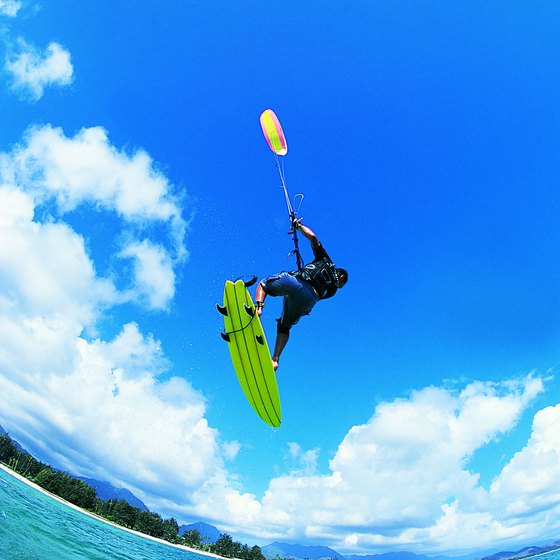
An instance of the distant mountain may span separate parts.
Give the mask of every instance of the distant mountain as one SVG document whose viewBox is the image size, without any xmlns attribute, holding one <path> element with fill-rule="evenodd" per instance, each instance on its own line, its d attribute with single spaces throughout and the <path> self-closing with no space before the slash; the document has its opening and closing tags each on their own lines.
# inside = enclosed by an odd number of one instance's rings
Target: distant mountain
<svg viewBox="0 0 560 560">
<path fill-rule="evenodd" d="M 197 530 L 201 536 L 203 542 L 211 543 L 215 543 L 219 538 L 221 536 L 221 532 L 217 528 L 212 525 L 202 522 L 197 522 L 197 523 L 186 525 L 182 525 L 179 529 L 179 534 L 182 535 L 186 532 L 190 530 Z"/>
<path fill-rule="evenodd" d="M 371 555 L 349 555 L 345 556 L 345 560 L 452 560 L 444 556 L 434 556 L 436 557 L 419 555 L 409 552 L 394 552 Z"/>
<path fill-rule="evenodd" d="M 128 490 L 123 488 L 116 488 L 108 482 L 77 476 L 75 477 L 85 482 L 91 486 L 96 490 L 97 497 L 104 500 L 115 499 L 121 499 L 126 501 L 131 505 L 145 511 L 149 510 L 144 503 Z M 21 451 L 25 453 L 28 453 L 17 441 L 11 438 L 14 445 Z M 9 435 L 0 424 L 0 435 Z"/>
<path fill-rule="evenodd" d="M 470 560 L 473 556 L 465 556 L 460 559 L 441 556 L 426 556 L 404 551 L 370 555 L 342 555 L 330 548 L 323 546 L 307 546 L 275 542 L 261 548 L 263 555 L 269 560 L 273 560 L 277 557 L 295 560 L 317 560 L 326 559 L 351 560 Z M 519 560 L 554 550 L 560 549 L 560 539 L 548 545 L 526 547 L 516 551 L 505 551 L 481 558 L 478 560 Z"/>
<path fill-rule="evenodd" d="M 526 547 L 514 552 L 508 551 L 500 552 L 483 558 L 480 560 L 518 560 L 539 554 L 542 554 L 553 550 L 560 549 L 560 539 L 550 544 L 540 547 L 536 546 Z"/>
<path fill-rule="evenodd" d="M 444 556 L 435 556 L 435 557 L 419 555 L 409 552 L 393 552 L 381 554 L 367 555 L 343 555 L 330 548 L 323 546 L 306 546 L 275 542 L 269 545 L 262 547 L 261 551 L 268 560 L 272 560 L 277 557 L 284 558 L 289 558 L 295 560 L 303 560 L 307 559 L 314 560 L 326 559 L 349 560 L 453 560 Z"/>
<path fill-rule="evenodd" d="M 97 497 L 106 501 L 110 499 L 119 500 L 124 500 L 132 506 L 139 508 L 144 511 L 148 511 L 148 507 L 130 491 L 124 488 L 118 488 L 106 481 L 101 481 L 84 477 L 76 477 L 85 482 L 96 490 Z"/>
<path fill-rule="evenodd" d="M 345 557 L 329 547 L 323 546 L 308 546 L 278 542 L 274 542 L 261 548 L 262 554 L 269 560 L 279 557 L 284 558 L 291 558 L 299 560 L 307 559 L 314 560 L 329 558 L 340 560 L 344 560 Z"/>
</svg>

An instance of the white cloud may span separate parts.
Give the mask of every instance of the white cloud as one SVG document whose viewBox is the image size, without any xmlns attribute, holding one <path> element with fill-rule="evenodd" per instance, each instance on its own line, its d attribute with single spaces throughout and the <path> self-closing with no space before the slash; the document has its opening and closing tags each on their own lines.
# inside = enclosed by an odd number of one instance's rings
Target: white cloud
<svg viewBox="0 0 560 560">
<path fill-rule="evenodd" d="M 51 86 L 66 86 L 72 83 L 74 70 L 70 58 L 70 53 L 57 43 L 52 41 L 43 52 L 20 38 L 13 50 L 6 59 L 4 68 L 12 77 L 14 90 L 21 92 L 27 96 L 31 101 L 37 101 L 43 96 L 45 88 Z M 5 10 L 9 9 L 13 12 L 16 8 L 15 3 L 5 4 Z"/>
<path fill-rule="evenodd" d="M 119 150 L 110 144 L 107 132 L 101 127 L 84 128 L 73 137 L 67 137 L 61 129 L 47 125 L 39 127 L 31 127 L 26 134 L 23 143 L 14 150 L 11 156 L 11 171 L 13 179 L 35 194 L 38 203 L 54 197 L 61 212 L 69 212 L 84 203 L 91 203 L 105 210 L 115 211 L 128 221 L 142 222 L 155 220 L 172 223 L 184 235 L 184 224 L 180 224 L 180 212 L 177 198 L 171 194 L 171 186 L 165 176 L 157 170 L 152 159 L 144 150 L 138 150 L 129 155 L 123 150 Z"/>
<path fill-rule="evenodd" d="M 30 130 L 22 145 L 0 156 L 0 363 L 0 420 L 28 449 L 73 472 L 105 479 L 130 487 L 154 507 L 167 508 L 179 495 L 185 515 L 214 500 L 208 493 L 225 497 L 236 504 L 240 495 L 223 464 L 238 452 L 238 443 L 221 441 L 218 433 L 208 425 L 204 397 L 182 378 L 169 375 L 169 365 L 155 336 L 143 334 L 136 323 L 125 324 L 111 340 L 85 338 L 84 331 L 94 332 L 104 311 L 132 296 L 150 308 L 161 308 L 174 294 L 174 268 L 185 258 L 184 237 L 186 226 L 168 180 L 155 170 L 149 156 L 142 151 L 129 156 L 111 146 L 103 129 L 84 130 L 74 138 L 66 138 L 61 131 L 48 126 Z M 106 253 L 114 253 L 114 263 L 123 260 L 120 247 L 126 238 L 128 255 L 136 261 L 136 275 L 123 291 L 116 286 L 125 282 L 114 269 L 108 277 L 99 276 L 94 254 L 76 229 L 64 221 L 68 212 L 83 205 L 89 220 L 108 213 L 119 225 L 114 241 L 103 248 Z M 158 235 L 151 241 L 152 226 Z"/>
<path fill-rule="evenodd" d="M 539 519 L 543 521 L 553 516 L 558 518 L 560 513 L 560 490 L 557 485 L 560 478 L 560 404 L 542 409 L 535 415 L 531 437 L 526 447 L 517 453 L 492 484 L 490 491 L 495 500 L 504 502 L 509 495 L 509 501 L 505 509 L 504 517 L 516 523 L 533 523 Z"/>
<path fill-rule="evenodd" d="M 70 318 L 75 323 L 84 326 L 93 324 L 100 308 L 116 301 L 116 291 L 110 282 L 96 277 L 93 264 L 85 250 L 83 238 L 63 223 L 49 223 L 41 224 L 33 221 L 34 204 L 30 196 L 13 186 L 5 185 L 0 190 L 0 268 L 2 272 L 0 279 L 0 308 L 15 314 L 20 318 L 57 316 Z"/>
<path fill-rule="evenodd" d="M 135 242 L 128 245 L 120 252 L 120 258 L 132 258 L 134 262 L 134 270 L 136 291 L 139 299 L 146 298 L 149 309 L 165 309 L 166 305 L 173 298 L 175 291 L 175 275 L 173 269 L 173 263 L 165 249 L 151 243 L 147 239 L 140 242 Z"/>
<path fill-rule="evenodd" d="M 16 0 L 0 0 L 0 15 L 4 15 L 10 17 L 15 17 L 23 5 L 20 1 Z"/>
<path fill-rule="evenodd" d="M 11 367 L 8 376 L 5 354 L 0 361 L 0 388 L 5 404 L 1 413 L 2 422 L 15 427 L 14 432 L 42 456 L 55 457 L 60 466 L 86 475 L 105 478 L 117 484 L 125 484 L 153 503 L 174 497 L 180 488 L 188 504 L 190 495 L 203 485 L 207 477 L 224 473 L 217 432 L 209 427 L 204 417 L 205 409 L 204 398 L 182 378 L 157 379 L 164 367 L 158 346 L 151 337 L 143 338 L 135 325 L 127 325 L 113 341 L 85 341 L 61 323 L 41 324 L 15 335 L 25 349 L 39 348 L 39 356 L 28 356 Z"/>
<path fill-rule="evenodd" d="M 459 500 L 443 507 L 443 514 L 434 526 L 429 528 L 423 537 L 445 549 L 470 549 L 474 545 L 499 548 L 502 541 L 506 547 L 516 543 L 536 543 L 556 540 L 560 527 L 560 492 L 557 487 L 560 476 L 560 404 L 539 410 L 534 417 L 532 434 L 526 446 L 518 452 L 514 456 L 498 475 L 481 502 L 467 506 Z"/>
<path fill-rule="evenodd" d="M 289 442 L 287 456 L 290 466 L 290 471 L 293 475 L 294 473 L 306 475 L 315 474 L 317 470 L 317 462 L 320 450 L 319 448 L 313 448 L 315 449 L 305 451 L 300 445 L 295 442 Z"/>
<path fill-rule="evenodd" d="M 188 256 L 184 241 L 187 225 L 183 217 L 179 198 L 173 192 L 173 187 L 145 151 L 138 150 L 129 155 L 111 145 L 105 130 L 99 127 L 83 129 L 73 137 L 66 137 L 61 129 L 47 126 L 29 128 L 22 143 L 0 159 L 0 179 L 32 197 L 31 208 L 47 208 L 59 219 L 80 206 L 90 207 L 101 213 L 110 213 L 122 220 L 122 234 L 118 244 L 125 246 L 113 257 L 133 259 L 133 280 L 120 294 L 121 299 L 140 299 L 152 309 L 165 309 L 174 295 L 175 270 Z M 158 243 L 154 243 L 147 236 L 157 226 Z"/>
<path fill-rule="evenodd" d="M 274 525 L 292 529 L 291 539 L 299 540 L 308 539 L 330 545 L 339 550 L 372 551 L 390 548 L 432 553 L 476 549 L 504 536 L 517 534 L 500 513 L 511 498 L 504 493 L 497 504 L 479 483 L 478 474 L 469 472 L 466 465 L 477 449 L 505 434 L 516 425 L 523 411 L 543 389 L 542 379 L 530 376 L 522 380 L 503 384 L 473 382 L 458 394 L 439 388 L 427 388 L 416 392 L 409 398 L 380 404 L 368 423 L 350 428 L 330 463 L 330 475 L 298 471 L 272 480 L 263 500 L 260 524 L 273 535 Z M 290 452 L 298 458 L 305 455 L 299 447 L 292 445 Z"/>
</svg>

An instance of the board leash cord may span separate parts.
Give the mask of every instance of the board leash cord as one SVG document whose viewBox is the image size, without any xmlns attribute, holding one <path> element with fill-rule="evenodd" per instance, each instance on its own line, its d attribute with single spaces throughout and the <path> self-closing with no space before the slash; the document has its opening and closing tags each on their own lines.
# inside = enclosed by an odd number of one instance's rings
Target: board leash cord
<svg viewBox="0 0 560 560">
<path fill-rule="evenodd" d="M 241 332 L 250 326 L 255 316 L 255 309 L 243 303 L 245 312 L 251 317 L 248 323 L 239 329 L 224 332 L 220 333 L 222 338 L 227 342 L 231 341 L 229 335 Z M 238 277 L 235 281 L 242 280 L 246 288 L 253 286 L 257 280 L 257 276 L 253 275 L 249 276 L 247 280 L 244 280 L 248 275 Z M 228 312 L 227 307 L 216 303 L 216 308 L 220 314 L 224 316 L 228 316 Z M 257 337 L 257 341 L 261 344 L 263 343 L 258 339 L 261 337 Z"/>
<path fill-rule="evenodd" d="M 249 322 L 245 325 L 238 329 L 233 330 L 220 333 L 222 338 L 227 342 L 231 341 L 229 335 L 241 332 L 246 329 L 250 326 L 256 314 L 254 308 L 247 306 L 247 304 L 243 304 L 244 309 L 246 313 L 250 316 Z M 216 308 L 220 314 L 224 316 L 228 316 L 228 312 L 227 307 L 216 304 Z M 257 336 L 257 340 L 261 345 L 262 343 Z"/>
</svg>

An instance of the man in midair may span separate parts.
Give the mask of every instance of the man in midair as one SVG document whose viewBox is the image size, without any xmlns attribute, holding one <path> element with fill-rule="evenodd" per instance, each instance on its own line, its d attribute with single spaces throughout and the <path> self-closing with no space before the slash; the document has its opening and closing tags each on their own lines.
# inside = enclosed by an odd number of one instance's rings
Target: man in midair
<svg viewBox="0 0 560 560">
<path fill-rule="evenodd" d="M 337 291 L 345 285 L 349 276 L 345 269 L 336 267 L 313 231 L 299 220 L 293 222 L 293 227 L 297 228 L 310 243 L 314 254 L 314 260 L 299 270 L 290 272 L 281 272 L 263 279 L 257 286 L 255 298 L 255 306 L 259 317 L 261 316 L 266 296 L 283 296 L 283 304 L 282 315 L 278 320 L 276 341 L 272 360 L 275 371 L 278 367 L 280 357 L 288 341 L 291 327 L 295 325 L 303 315 L 308 315 L 319 300 L 327 299 L 335 295 Z"/>
</svg>

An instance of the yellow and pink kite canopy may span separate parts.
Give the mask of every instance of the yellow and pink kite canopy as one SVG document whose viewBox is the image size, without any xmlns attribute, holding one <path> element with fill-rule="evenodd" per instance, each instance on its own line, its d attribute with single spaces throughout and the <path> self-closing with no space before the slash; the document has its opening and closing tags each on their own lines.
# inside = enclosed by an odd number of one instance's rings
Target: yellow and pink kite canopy
<svg viewBox="0 0 560 560">
<path fill-rule="evenodd" d="M 260 122 L 263 133 L 271 150 L 276 154 L 283 156 L 287 154 L 287 143 L 279 121 L 275 113 L 271 109 L 267 109 L 260 115 Z"/>
</svg>

